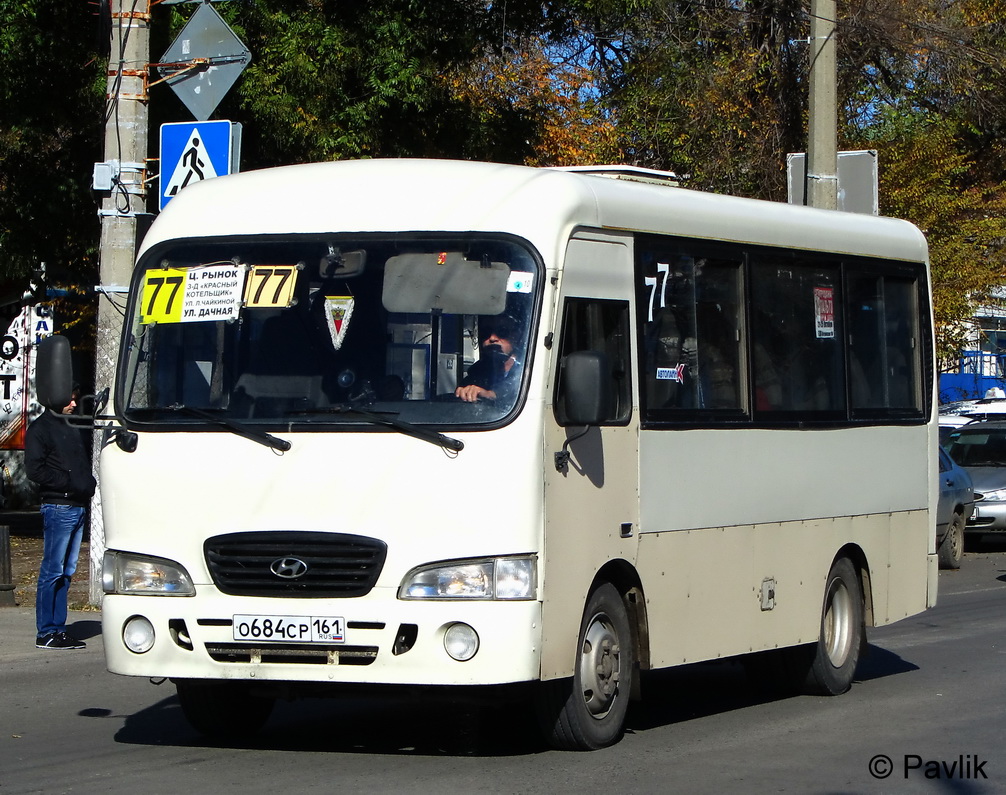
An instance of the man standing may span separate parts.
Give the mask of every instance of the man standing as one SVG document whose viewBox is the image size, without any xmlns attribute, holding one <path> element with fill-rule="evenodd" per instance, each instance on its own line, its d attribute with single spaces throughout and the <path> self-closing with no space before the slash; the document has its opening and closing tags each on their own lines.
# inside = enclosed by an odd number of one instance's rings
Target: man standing
<svg viewBox="0 0 1006 795">
<path fill-rule="evenodd" d="M 71 578 L 75 571 L 85 523 L 85 508 L 94 492 L 96 484 L 84 445 L 81 430 L 60 417 L 58 413 L 71 414 L 76 406 L 76 391 L 69 404 L 57 412 L 48 407 L 27 429 L 25 441 L 25 464 L 28 477 L 39 486 L 44 536 L 43 557 L 38 577 L 36 603 L 37 648 L 60 650 L 85 648 L 84 642 L 70 637 L 66 631 L 68 591 Z"/>
</svg>

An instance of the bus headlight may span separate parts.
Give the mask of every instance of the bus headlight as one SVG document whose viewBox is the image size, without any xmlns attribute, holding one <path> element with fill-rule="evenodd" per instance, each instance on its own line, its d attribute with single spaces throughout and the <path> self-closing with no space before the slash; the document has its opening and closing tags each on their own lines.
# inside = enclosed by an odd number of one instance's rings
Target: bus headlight
<svg viewBox="0 0 1006 795">
<path fill-rule="evenodd" d="M 536 556 L 520 556 L 488 559 L 452 561 L 416 568 L 405 577 L 399 591 L 399 599 L 460 599 L 483 600 L 530 600 L 536 598 Z"/>
<path fill-rule="evenodd" d="M 105 594 L 149 595 L 158 596 L 195 596 L 195 590 L 190 578 L 184 568 L 179 564 L 169 560 L 124 552 L 106 551 L 103 559 L 102 574 L 102 586 Z"/>
</svg>

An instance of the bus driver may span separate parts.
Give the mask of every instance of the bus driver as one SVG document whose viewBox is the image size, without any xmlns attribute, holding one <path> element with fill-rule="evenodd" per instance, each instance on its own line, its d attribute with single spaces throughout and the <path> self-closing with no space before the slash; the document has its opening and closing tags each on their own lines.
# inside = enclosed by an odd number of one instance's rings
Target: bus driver
<svg viewBox="0 0 1006 795">
<path fill-rule="evenodd" d="M 455 391 L 455 396 L 466 402 L 476 402 L 480 399 L 495 400 L 501 395 L 511 399 L 520 382 L 521 363 L 517 360 L 513 341 L 516 333 L 516 324 L 507 317 L 494 318 L 488 325 L 482 340 L 480 357 L 469 369 L 467 374 Z"/>
</svg>

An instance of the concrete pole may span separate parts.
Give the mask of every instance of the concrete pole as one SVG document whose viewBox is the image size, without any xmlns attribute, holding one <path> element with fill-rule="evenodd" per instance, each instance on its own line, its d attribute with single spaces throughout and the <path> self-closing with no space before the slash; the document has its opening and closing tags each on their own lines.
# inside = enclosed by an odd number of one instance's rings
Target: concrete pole
<svg viewBox="0 0 1006 795">
<path fill-rule="evenodd" d="M 837 85 L 836 0 L 811 0 L 811 54 L 809 100 L 809 125 L 806 181 L 807 202 L 810 206 L 828 209 L 838 209 L 837 158 Z"/>
<path fill-rule="evenodd" d="M 104 162 L 112 165 L 113 189 L 102 205 L 101 216 L 99 303 L 96 340 L 95 389 L 109 387 L 114 392 L 114 375 L 122 325 L 121 309 L 132 270 L 139 231 L 144 228 L 147 209 L 145 180 L 148 145 L 147 69 L 149 62 L 150 0 L 111 0 L 113 30 L 107 84 Z M 100 494 L 96 494 L 91 507 L 90 544 L 90 602 L 97 605 L 101 598 L 101 562 L 105 547 Z M 94 450 L 95 476 L 102 436 L 96 431 Z"/>
</svg>

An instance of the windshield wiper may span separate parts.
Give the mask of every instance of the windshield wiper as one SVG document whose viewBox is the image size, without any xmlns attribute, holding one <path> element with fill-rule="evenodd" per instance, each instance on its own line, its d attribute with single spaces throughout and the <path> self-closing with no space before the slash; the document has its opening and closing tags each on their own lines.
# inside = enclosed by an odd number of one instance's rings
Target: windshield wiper
<svg viewBox="0 0 1006 795">
<path fill-rule="evenodd" d="M 242 437 L 280 451 L 288 451 L 291 447 L 291 443 L 263 431 L 256 430 L 244 425 L 223 417 L 217 416 L 209 412 L 182 404 L 177 403 L 163 407 L 167 410 L 182 412 L 201 418 L 221 426 Z"/>
<path fill-rule="evenodd" d="M 349 414 L 362 418 L 374 424 L 387 426 L 418 439 L 432 443 L 450 451 L 459 452 L 464 449 L 464 442 L 441 433 L 407 422 L 389 414 L 370 411 L 348 404 L 342 404 L 322 409 L 318 409 L 296 412 L 297 414 L 318 413 Z"/>
</svg>

